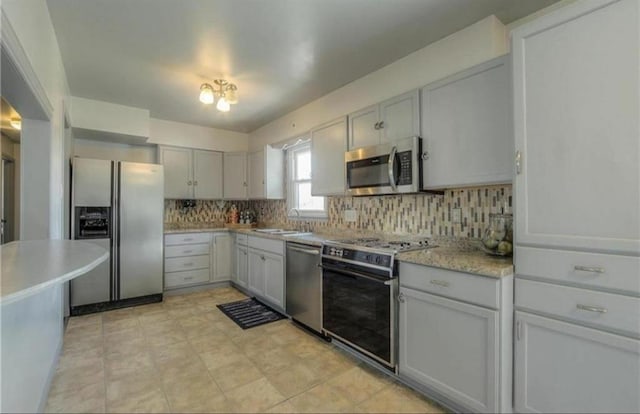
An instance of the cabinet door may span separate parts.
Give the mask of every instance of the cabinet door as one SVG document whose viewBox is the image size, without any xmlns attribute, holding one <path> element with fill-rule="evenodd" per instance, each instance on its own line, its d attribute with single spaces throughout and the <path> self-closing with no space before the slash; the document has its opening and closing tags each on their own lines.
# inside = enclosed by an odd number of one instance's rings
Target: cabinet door
<svg viewBox="0 0 640 414">
<path fill-rule="evenodd" d="M 575 2 L 512 31 L 512 54 L 514 97 L 514 126 L 516 150 L 520 152 L 520 166 L 515 177 L 516 243 L 537 246 L 572 248 L 625 253 L 637 255 L 640 250 L 640 106 L 640 39 L 638 35 L 640 1 L 594 2 Z"/>
<path fill-rule="evenodd" d="M 420 135 L 420 120 L 419 97 L 419 91 L 415 90 L 385 101 L 380 104 L 380 121 L 379 128 L 381 132 L 381 142 L 388 142 L 404 138 Z"/>
<path fill-rule="evenodd" d="M 229 280 L 231 277 L 231 237 L 228 233 L 219 233 L 213 235 L 212 246 L 212 256 L 213 262 L 211 280 L 214 281 L 218 281 Z"/>
<path fill-rule="evenodd" d="M 264 295 L 267 300 L 282 310 L 284 309 L 284 265 L 283 256 L 268 253 L 264 253 L 265 261 L 264 259 L 265 290 Z"/>
<path fill-rule="evenodd" d="M 248 154 L 248 165 L 247 169 L 248 173 L 248 197 L 251 199 L 264 199 L 266 195 L 265 192 L 265 175 L 264 177 L 265 166 L 264 151 L 256 151 Z"/>
<path fill-rule="evenodd" d="M 258 296 L 263 297 L 265 289 L 265 272 L 264 274 L 265 267 L 264 263 L 266 259 L 263 252 L 253 249 L 248 249 L 248 290 Z"/>
<path fill-rule="evenodd" d="M 193 183 L 194 193 L 194 198 L 199 199 L 221 199 L 223 194 L 223 156 L 221 152 L 193 150 L 193 163 L 194 179 Z"/>
<path fill-rule="evenodd" d="M 223 198 L 235 200 L 247 198 L 247 153 L 224 153 L 223 158 L 224 173 L 223 176 Z"/>
<path fill-rule="evenodd" d="M 425 149 L 429 156 L 423 163 L 423 181 L 425 188 L 432 189 L 483 184 L 511 183 L 513 176 L 513 141 L 511 129 L 511 116 L 508 60 L 504 56 L 479 65 L 422 88 L 422 134 Z"/>
<path fill-rule="evenodd" d="M 345 165 L 344 154 L 347 148 L 347 127 L 346 116 L 316 128 L 311 131 L 312 188 L 311 191 L 313 196 L 338 195 L 343 195 L 345 190 Z"/>
<path fill-rule="evenodd" d="M 264 156 L 265 168 L 263 168 L 264 174 L 264 184 L 265 198 L 270 199 L 285 199 L 285 162 L 284 151 L 279 148 L 274 148 L 267 144 L 264 149 Z"/>
<path fill-rule="evenodd" d="M 349 150 L 365 146 L 378 145 L 380 142 L 380 130 L 376 128 L 379 121 L 379 109 L 378 105 L 374 105 L 348 115 L 348 124 Z"/>
<path fill-rule="evenodd" d="M 192 149 L 168 147 L 160 147 L 160 162 L 164 167 L 164 198 L 171 199 L 190 199 L 194 197 L 193 193 L 192 160 Z"/>
<path fill-rule="evenodd" d="M 246 288 L 248 287 L 248 251 L 247 247 L 243 246 L 236 246 L 236 266 L 237 278 L 236 283 L 240 286 Z"/>
<path fill-rule="evenodd" d="M 399 338 L 399 373 L 439 392 L 473 411 L 482 412 L 496 412 L 499 388 L 497 379 L 499 350 L 498 345 L 498 312 L 406 288 L 401 288 Z"/>
<path fill-rule="evenodd" d="M 517 311 L 516 316 L 514 390 L 515 394 L 515 412 L 640 412 L 640 398 L 638 392 L 640 388 L 640 341 L 523 312 Z"/>
</svg>

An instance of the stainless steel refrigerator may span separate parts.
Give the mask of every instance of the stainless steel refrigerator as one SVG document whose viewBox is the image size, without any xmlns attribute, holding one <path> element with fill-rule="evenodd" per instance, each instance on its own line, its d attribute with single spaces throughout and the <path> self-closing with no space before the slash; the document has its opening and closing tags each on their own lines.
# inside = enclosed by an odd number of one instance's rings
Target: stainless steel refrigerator
<svg viewBox="0 0 640 414">
<path fill-rule="evenodd" d="M 79 158 L 74 158 L 72 169 L 72 207 L 71 233 L 76 240 L 83 240 L 97 244 L 110 251 L 110 259 L 92 271 L 71 281 L 70 286 L 70 300 L 71 314 L 76 315 L 126 306 L 162 300 L 163 282 L 163 248 L 164 174 L 162 165 Z"/>
</svg>

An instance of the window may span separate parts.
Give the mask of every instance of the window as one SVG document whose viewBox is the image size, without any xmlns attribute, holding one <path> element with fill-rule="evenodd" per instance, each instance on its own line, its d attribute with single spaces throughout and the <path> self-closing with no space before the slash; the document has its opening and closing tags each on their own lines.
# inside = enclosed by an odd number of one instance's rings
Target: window
<svg viewBox="0 0 640 414">
<path fill-rule="evenodd" d="M 288 165 L 288 204 L 290 217 L 319 218 L 327 217 L 326 201 L 325 197 L 311 196 L 311 155 L 310 142 L 297 145 L 287 151 Z"/>
</svg>

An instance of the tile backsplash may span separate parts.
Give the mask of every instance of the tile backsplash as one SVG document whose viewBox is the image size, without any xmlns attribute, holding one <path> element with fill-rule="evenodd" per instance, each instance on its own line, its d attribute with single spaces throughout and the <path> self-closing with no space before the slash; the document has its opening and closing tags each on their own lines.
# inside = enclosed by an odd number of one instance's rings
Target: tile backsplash
<svg viewBox="0 0 640 414">
<path fill-rule="evenodd" d="M 348 229 L 378 232 L 452 236 L 466 238 L 479 238 L 487 225 L 490 213 L 512 213 L 512 185 L 500 185 L 446 190 L 444 195 L 426 194 L 416 194 L 392 196 L 358 197 L 328 197 L 328 220 L 302 220 L 309 222 L 313 229 Z M 181 224 L 211 222 L 223 222 L 230 207 L 234 203 L 240 210 L 251 209 L 257 212 L 260 223 L 294 228 L 300 225 L 300 220 L 292 220 L 287 217 L 287 203 L 283 200 L 228 201 L 222 206 L 215 201 L 197 200 L 194 208 L 182 208 L 179 200 L 165 200 L 165 222 Z M 347 222 L 344 218 L 344 210 L 356 210 L 357 218 L 355 222 Z M 460 209 L 461 223 L 454 223 L 453 209 Z"/>
</svg>

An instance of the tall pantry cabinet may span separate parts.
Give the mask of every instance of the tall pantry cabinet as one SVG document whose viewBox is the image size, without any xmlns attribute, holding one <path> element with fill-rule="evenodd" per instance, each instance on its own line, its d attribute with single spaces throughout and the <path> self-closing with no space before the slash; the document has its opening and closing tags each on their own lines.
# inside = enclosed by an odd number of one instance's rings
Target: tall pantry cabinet
<svg viewBox="0 0 640 414">
<path fill-rule="evenodd" d="M 514 182 L 515 202 L 515 368 L 514 374 L 515 412 L 636 412 L 640 411 L 640 158 L 640 3 L 636 0 L 593 0 L 573 3 L 515 29 L 512 33 L 512 56 L 516 173 Z"/>
</svg>

